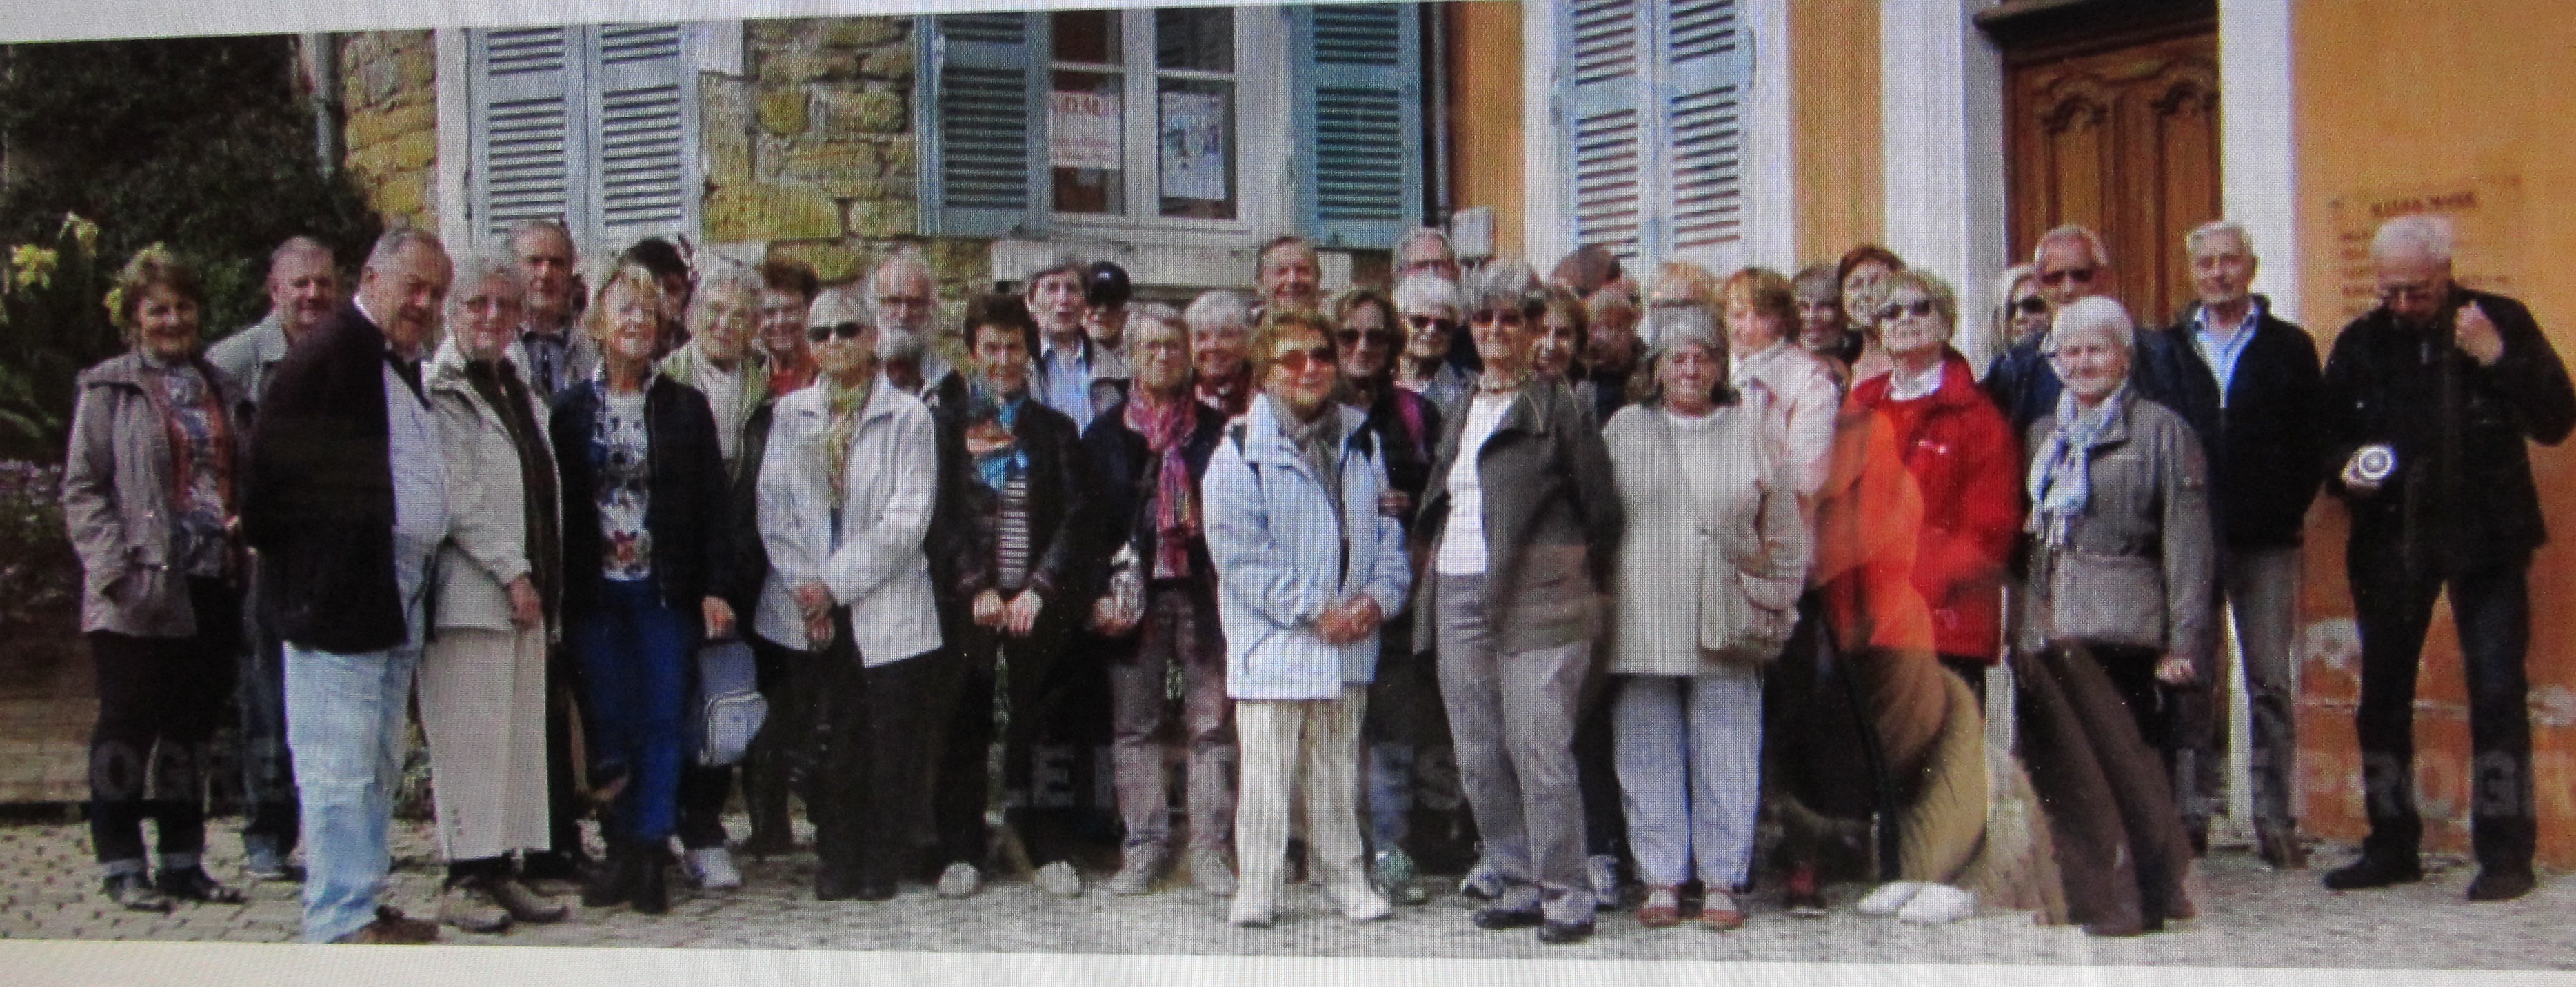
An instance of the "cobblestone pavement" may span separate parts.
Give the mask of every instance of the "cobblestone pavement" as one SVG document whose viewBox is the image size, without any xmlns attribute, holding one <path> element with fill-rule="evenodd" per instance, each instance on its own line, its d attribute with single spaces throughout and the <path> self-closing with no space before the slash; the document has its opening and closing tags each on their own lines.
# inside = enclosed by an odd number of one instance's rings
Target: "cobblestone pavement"
<svg viewBox="0 0 2576 987">
<path fill-rule="evenodd" d="M 655 919 L 619 909 L 584 909 L 563 925 L 524 927 L 497 937 L 448 932 L 447 943 L 479 944 L 1299 956 L 2247 966 L 2576 970 L 2576 879 L 2548 873 L 2535 894 L 2513 903 L 2470 905 L 2461 898 L 2470 870 L 2454 861 L 2418 885 L 2346 895 L 2322 890 L 2313 871 L 2277 875 L 2240 850 L 2220 849 L 2202 863 L 2199 918 L 2162 933 L 2121 940 L 2091 939 L 2074 928 L 2037 926 L 2021 914 L 1986 914 L 1948 927 L 1919 927 L 1850 912 L 1858 886 L 1833 888 L 1834 915 L 1816 920 L 1788 917 L 1772 895 L 1755 896 L 1746 928 L 1720 935 L 1694 925 L 1646 931 L 1625 913 L 1603 915 L 1598 936 L 1577 948 L 1542 947 L 1525 931 L 1488 934 L 1468 923 L 1468 901 L 1449 892 L 1376 924 L 1346 924 L 1314 894 L 1291 890 L 1272 929 L 1244 931 L 1225 924 L 1223 905 L 1180 884 L 1143 898 L 1114 898 L 1095 890 L 1077 899 L 1055 899 L 1025 883 L 999 883 L 967 901 L 941 900 L 914 886 L 890 903 L 814 902 L 811 852 L 742 862 L 747 888 L 715 897 L 680 893 L 670 914 Z M 184 906 L 170 916 L 135 915 L 112 910 L 96 892 L 86 830 L 68 823 L 0 826 L 0 938 L 285 942 L 295 939 L 300 915 L 294 885 L 255 885 L 249 904 Z M 439 874 L 427 825 L 398 824 L 393 901 L 419 916 L 432 915 Z M 238 874 L 238 840 L 219 822 L 208 862 L 226 880 Z M 2343 851 L 2320 852 L 2320 863 L 2341 861 Z"/>
</svg>

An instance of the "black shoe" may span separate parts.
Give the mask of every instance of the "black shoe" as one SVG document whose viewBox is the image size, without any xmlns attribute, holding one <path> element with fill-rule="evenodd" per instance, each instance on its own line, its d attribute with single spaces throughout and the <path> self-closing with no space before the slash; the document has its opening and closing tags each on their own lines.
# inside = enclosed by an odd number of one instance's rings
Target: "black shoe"
<svg viewBox="0 0 2576 987">
<path fill-rule="evenodd" d="M 669 897 L 667 879 L 667 864 L 659 847 L 648 849 L 638 849 L 632 852 L 637 859 L 631 904 L 637 914 L 660 915 L 669 911 Z"/>
<path fill-rule="evenodd" d="M 1579 943 L 1589 938 L 1594 930 L 1594 923 L 1589 920 L 1577 922 L 1565 922 L 1547 921 L 1542 924 L 1537 934 L 1537 941 L 1547 945 L 1558 945 Z"/>
<path fill-rule="evenodd" d="M 2526 866 L 2519 868 L 2482 868 L 2467 889 L 2467 900 L 2474 902 L 2488 902 L 2507 901 L 2522 897 L 2534 889 L 2536 882 L 2533 872 Z"/>
<path fill-rule="evenodd" d="M 817 901 L 834 901 L 845 900 L 855 897 L 859 892 L 858 884 L 840 867 L 827 863 L 818 867 L 815 877 L 814 893 Z"/>
<path fill-rule="evenodd" d="M 591 876 L 589 862 L 574 854 L 551 851 L 534 851 L 526 854 L 522 861 L 519 874 L 522 881 L 558 881 L 577 884 L 586 883 Z"/>
<path fill-rule="evenodd" d="M 200 867 L 189 867 L 178 869 L 166 869 L 157 876 L 155 883 L 157 890 L 171 899 L 216 904 L 240 904 L 247 900 L 243 892 L 217 882 Z"/>
<path fill-rule="evenodd" d="M 640 872 L 633 855 L 621 849 L 611 852 L 604 866 L 595 869 L 582 891 L 582 903 L 587 907 L 609 907 L 633 901 Z"/>
<path fill-rule="evenodd" d="M 2210 843 L 2210 835 L 2208 823 L 2204 820 L 2187 824 L 2187 837 L 2194 858 L 2206 857 Z"/>
<path fill-rule="evenodd" d="M 1472 921 L 1478 928 L 1490 931 L 1499 931 L 1543 925 L 1545 921 L 1543 911 L 1537 906 L 1515 909 L 1498 906 L 1490 906 L 1475 910 Z"/>
<path fill-rule="evenodd" d="M 2366 853 L 2352 863 L 2329 872 L 2323 878 L 2324 887 L 2334 890 L 2356 890 L 2420 881 L 2423 876 L 2419 862 L 2411 859 L 2401 861 Z"/>
<path fill-rule="evenodd" d="M 126 911 L 167 914 L 173 910 L 174 902 L 154 887 L 144 873 L 138 871 L 111 875 L 102 882 L 102 893 Z"/>
<path fill-rule="evenodd" d="M 870 902 L 880 902 L 892 900 L 897 896 L 898 885 L 890 880 L 862 880 L 855 885 L 850 895 L 852 899 Z"/>
</svg>

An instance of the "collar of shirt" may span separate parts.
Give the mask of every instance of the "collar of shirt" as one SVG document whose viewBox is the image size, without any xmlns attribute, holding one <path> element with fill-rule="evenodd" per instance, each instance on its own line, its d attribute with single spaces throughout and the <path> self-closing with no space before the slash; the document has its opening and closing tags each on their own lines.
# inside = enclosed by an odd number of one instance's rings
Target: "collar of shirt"
<svg viewBox="0 0 2576 987">
<path fill-rule="evenodd" d="M 1909 372 L 1900 364 L 1890 371 L 1887 399 L 1891 401 L 1912 401 L 1928 397 L 1938 391 L 1944 378 L 1945 366 L 1942 361 L 1936 361 L 1921 372 Z"/>
<path fill-rule="evenodd" d="M 1773 362 L 1793 344 L 1790 340 L 1784 337 L 1764 349 L 1747 354 L 1736 355 L 1732 361 L 1731 371 L 1742 372 L 1749 368 L 1757 370 Z"/>
<path fill-rule="evenodd" d="M 2210 369 L 2218 384 L 2221 408 L 2225 406 L 2225 393 L 2231 384 L 2234 370 L 2253 337 L 2262 314 L 2260 302 L 2249 300 L 2247 310 L 2231 336 L 2222 342 L 2216 335 L 2210 319 L 2210 309 L 2205 306 L 2197 308 L 2193 318 L 2194 326 L 2191 341 Z"/>
<path fill-rule="evenodd" d="M 1059 365 L 1059 354 L 1065 354 L 1071 365 L 1088 369 L 1091 362 L 1088 337 L 1070 346 L 1060 346 L 1051 339 L 1042 339 L 1040 356 L 1042 361 L 1050 365 Z"/>
</svg>

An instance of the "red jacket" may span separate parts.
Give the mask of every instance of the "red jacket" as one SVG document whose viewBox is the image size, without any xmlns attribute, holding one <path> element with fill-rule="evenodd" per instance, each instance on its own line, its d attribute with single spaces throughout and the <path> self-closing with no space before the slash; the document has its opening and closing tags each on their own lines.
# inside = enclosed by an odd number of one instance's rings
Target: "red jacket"
<svg viewBox="0 0 2576 987">
<path fill-rule="evenodd" d="M 1921 492 L 1923 514 L 1913 579 L 1932 611 L 1935 647 L 1942 654 L 1996 662 L 2000 643 L 2002 590 L 2008 558 L 2021 527 L 2019 442 L 2000 412 L 1978 386 L 1964 358 L 1954 351 L 1944 355 L 1941 385 L 1931 395 L 1906 402 L 1888 399 L 1892 373 L 1857 384 L 1850 402 L 1880 412 L 1891 425 L 1900 455 Z"/>
</svg>

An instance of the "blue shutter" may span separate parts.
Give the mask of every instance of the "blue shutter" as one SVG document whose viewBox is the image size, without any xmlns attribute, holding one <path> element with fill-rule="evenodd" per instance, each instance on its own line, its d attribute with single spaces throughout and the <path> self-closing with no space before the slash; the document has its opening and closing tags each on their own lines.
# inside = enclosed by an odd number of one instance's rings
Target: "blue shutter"
<svg viewBox="0 0 2576 987">
<path fill-rule="evenodd" d="M 553 217 L 578 230 L 584 223 L 579 204 L 584 201 L 581 163 L 586 153 L 587 128 L 571 125 L 578 117 L 583 54 L 578 28 L 542 28 L 469 31 L 469 115 L 468 216 L 474 242 L 495 243 L 515 221 Z"/>
<path fill-rule="evenodd" d="M 1742 263 L 1748 213 L 1744 184 L 1748 148 L 1746 118 L 1752 74 L 1750 34 L 1740 18 L 1740 0 L 1657 0 L 1655 123 L 1661 181 L 1654 204 L 1658 221 L 1653 253 L 1658 257 L 1689 256 L 1720 270 Z"/>
<path fill-rule="evenodd" d="M 616 249 L 647 236 L 696 233 L 699 185 L 695 127 L 696 69 L 686 52 L 682 26 L 675 24 L 605 25 L 584 33 L 589 74 L 586 97 L 593 126 L 586 160 L 589 183 L 587 209 L 588 234 L 595 250 Z"/>
<path fill-rule="evenodd" d="M 1402 231 L 1423 221 L 1424 192 L 1419 15 L 1413 4 L 1335 5 L 1290 7 L 1292 56 L 1292 111 L 1296 212 L 1301 232 L 1328 247 L 1390 249 Z"/>
<path fill-rule="evenodd" d="M 1657 127 L 1651 103 L 1650 48 L 1646 30 L 1651 0 L 1575 0 L 1557 7 L 1555 76 L 1552 95 L 1559 164 L 1559 222 L 1570 234 L 1569 246 L 1600 245 L 1632 264 L 1641 259 L 1655 239 L 1653 138 Z"/>
<path fill-rule="evenodd" d="M 920 97 L 930 139 L 923 146 L 924 234 L 959 236 L 1041 236 L 1046 232 L 1053 183 L 1046 136 L 1049 46 L 1048 14 L 992 13 L 922 18 L 919 35 L 926 38 L 927 96 Z"/>
</svg>

